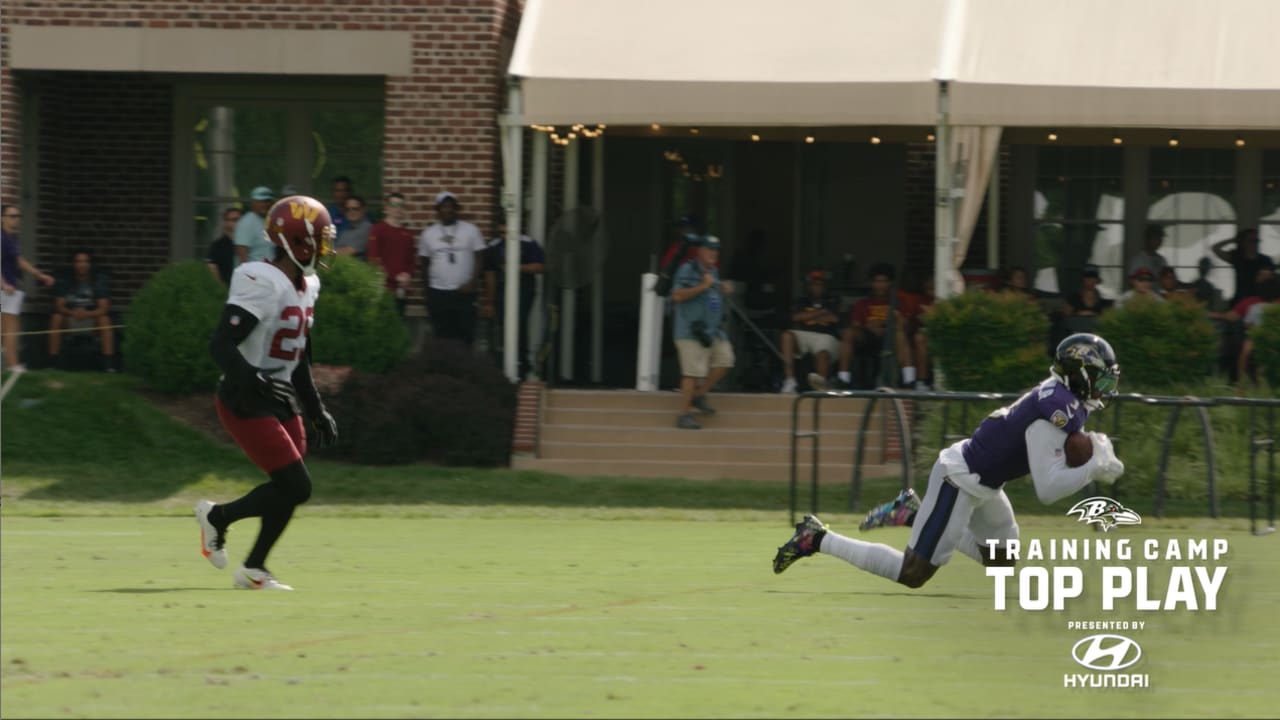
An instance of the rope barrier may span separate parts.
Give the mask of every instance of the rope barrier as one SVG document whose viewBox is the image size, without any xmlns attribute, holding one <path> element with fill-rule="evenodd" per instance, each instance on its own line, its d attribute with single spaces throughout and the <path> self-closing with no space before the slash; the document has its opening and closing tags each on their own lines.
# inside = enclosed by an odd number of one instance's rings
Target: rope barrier
<svg viewBox="0 0 1280 720">
<path fill-rule="evenodd" d="M 63 334 L 67 333 L 88 332 L 107 329 L 118 329 L 127 327 L 123 324 L 114 324 L 116 325 L 86 327 L 78 328 L 66 328 L 58 330 L 25 331 L 17 333 L 0 333 L 0 336 L 5 336 L 14 335 L 20 337 L 34 335 Z"/>
</svg>

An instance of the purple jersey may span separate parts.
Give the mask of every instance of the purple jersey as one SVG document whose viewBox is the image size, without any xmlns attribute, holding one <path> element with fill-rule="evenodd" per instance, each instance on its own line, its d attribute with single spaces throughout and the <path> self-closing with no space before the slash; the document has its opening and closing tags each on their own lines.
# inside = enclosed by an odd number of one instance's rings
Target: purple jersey
<svg viewBox="0 0 1280 720">
<path fill-rule="evenodd" d="M 979 475 L 981 485 L 998 488 L 1006 482 L 1022 477 L 1030 472 L 1025 430 L 1036 420 L 1045 420 L 1069 434 L 1081 430 L 1089 413 L 1066 386 L 1050 377 L 1011 405 L 999 409 L 983 420 L 975 432 L 962 446 L 962 453 L 971 473 Z"/>
</svg>

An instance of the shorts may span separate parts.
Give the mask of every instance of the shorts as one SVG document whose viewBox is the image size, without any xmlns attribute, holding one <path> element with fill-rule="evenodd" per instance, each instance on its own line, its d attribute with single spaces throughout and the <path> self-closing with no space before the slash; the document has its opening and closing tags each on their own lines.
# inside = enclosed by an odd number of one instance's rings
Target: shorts
<svg viewBox="0 0 1280 720">
<path fill-rule="evenodd" d="M 948 473 L 948 467 L 940 460 L 933 466 L 927 490 L 914 521 L 908 547 L 937 568 L 948 562 L 960 542 L 976 542 L 979 547 L 985 548 L 988 539 L 999 540 L 1002 547 L 1005 540 L 1019 538 L 1019 531 L 1010 502 L 1002 489 L 979 485 L 978 476 L 971 473 L 956 473 L 954 467 Z"/>
<path fill-rule="evenodd" d="M 283 421 L 273 416 L 259 417 L 241 417 L 229 409 L 220 398 L 215 398 L 216 409 L 221 423 L 253 463 L 268 474 L 300 460 L 305 456 L 307 447 L 305 430 L 300 416 L 295 415 Z"/>
<path fill-rule="evenodd" d="M 796 352 L 795 357 L 799 358 L 808 355 L 816 355 L 821 352 L 827 352 L 832 360 L 839 358 L 840 343 L 837 338 L 827 333 L 802 330 L 791 330 L 792 334 L 796 339 Z"/>
<path fill-rule="evenodd" d="M 732 368 L 735 360 L 732 346 L 728 340 L 717 336 L 710 347 L 705 347 L 696 339 L 675 339 L 675 343 L 678 353 L 682 377 L 705 378 L 711 368 Z"/>
<path fill-rule="evenodd" d="M 21 315 L 25 293 L 21 290 L 16 290 L 12 293 L 0 292 L 0 313 L 11 315 Z"/>
</svg>

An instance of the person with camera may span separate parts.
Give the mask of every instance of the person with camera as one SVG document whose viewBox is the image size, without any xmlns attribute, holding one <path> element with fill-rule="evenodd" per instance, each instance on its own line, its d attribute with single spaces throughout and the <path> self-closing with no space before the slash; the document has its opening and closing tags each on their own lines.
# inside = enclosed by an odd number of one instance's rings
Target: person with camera
<svg viewBox="0 0 1280 720">
<path fill-rule="evenodd" d="M 693 413 L 695 408 L 703 414 L 714 414 L 715 410 L 707 401 L 707 393 L 734 366 L 734 353 L 725 331 L 725 296 L 732 293 L 731 284 L 721 281 L 718 266 L 721 242 L 716 236 L 705 236 L 699 240 L 696 259 L 683 264 L 674 275 L 671 296 L 674 306 L 673 336 L 680 363 L 682 408 L 675 425 L 681 429 L 701 429 Z"/>
</svg>

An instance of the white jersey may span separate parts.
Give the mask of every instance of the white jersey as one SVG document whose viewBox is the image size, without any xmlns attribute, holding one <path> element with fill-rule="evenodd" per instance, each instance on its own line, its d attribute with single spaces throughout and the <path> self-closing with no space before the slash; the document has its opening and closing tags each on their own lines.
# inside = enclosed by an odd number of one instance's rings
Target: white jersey
<svg viewBox="0 0 1280 720">
<path fill-rule="evenodd" d="M 255 261 L 239 265 L 232 274 L 227 304 L 242 308 L 255 316 L 260 322 L 238 346 L 239 351 L 250 365 L 264 370 L 274 377 L 289 381 L 305 348 L 313 320 L 314 307 L 320 288 L 320 280 L 316 275 L 304 276 L 305 287 L 299 291 L 282 270 L 269 262 Z"/>
</svg>

